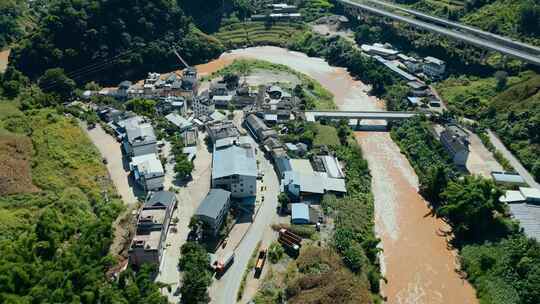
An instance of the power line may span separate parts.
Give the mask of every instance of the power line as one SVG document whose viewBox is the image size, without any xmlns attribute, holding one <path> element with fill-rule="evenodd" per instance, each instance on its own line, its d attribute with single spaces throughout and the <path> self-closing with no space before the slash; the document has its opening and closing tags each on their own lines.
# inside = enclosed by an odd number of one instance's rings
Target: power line
<svg viewBox="0 0 540 304">
<path fill-rule="evenodd" d="M 138 50 L 144 49 L 148 47 L 153 43 L 160 40 L 165 37 L 169 33 L 164 33 L 166 34 L 155 39 L 145 43 L 146 45 L 142 47 L 135 46 L 116 55 L 110 58 L 105 59 L 100 62 L 95 63 L 87 65 L 65 73 L 69 78 L 75 79 L 83 79 L 83 77 L 96 73 L 103 70 L 108 67 L 116 64 L 124 57 Z M 216 12 L 210 12 L 202 18 L 204 21 L 199 23 L 199 27 L 203 26 L 207 24 L 212 21 L 211 17 L 215 17 Z M 52 81 L 47 84 L 42 90 L 48 90 L 54 87 L 58 84 L 58 81 Z M 222 6 L 221 11 L 225 10 Z M 190 23 L 188 26 L 192 25 Z M 223 12 L 219 13 L 222 14 Z"/>
</svg>

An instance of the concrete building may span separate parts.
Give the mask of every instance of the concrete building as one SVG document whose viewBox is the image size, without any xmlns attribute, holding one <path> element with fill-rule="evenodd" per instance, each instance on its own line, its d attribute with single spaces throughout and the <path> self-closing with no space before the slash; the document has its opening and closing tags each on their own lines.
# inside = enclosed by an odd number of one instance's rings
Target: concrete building
<svg viewBox="0 0 540 304">
<path fill-rule="evenodd" d="M 151 263 L 159 265 L 165 244 L 166 237 L 171 219 L 173 211 L 176 206 L 177 201 L 174 193 L 163 191 L 151 193 L 147 198 L 140 211 L 137 221 L 137 229 L 128 251 L 130 263 L 139 267 L 144 263 Z"/>
<path fill-rule="evenodd" d="M 270 137 L 277 137 L 277 132 L 267 126 L 262 119 L 253 114 L 249 114 L 246 118 L 244 122 L 246 127 L 259 142 L 263 142 L 265 140 Z"/>
<path fill-rule="evenodd" d="M 216 236 L 218 233 L 225 220 L 231 204 L 231 192 L 221 189 L 210 189 L 208 194 L 201 203 L 195 214 L 196 219 L 204 223 L 203 229 L 205 234 Z"/>
<path fill-rule="evenodd" d="M 296 201 L 318 201 L 325 193 L 333 193 L 339 195 L 345 194 L 347 191 L 344 179 L 339 179 L 331 178 L 321 175 L 304 174 L 293 171 L 284 172 L 284 176 L 281 183 L 282 192 L 286 192 Z"/>
<path fill-rule="evenodd" d="M 132 172 L 135 180 L 145 191 L 149 191 L 160 190 L 163 188 L 164 178 L 164 170 L 160 160 L 158 159 L 156 154 L 146 154 L 144 155 L 136 156 L 132 158 L 130 165 L 130 169 Z"/>
<path fill-rule="evenodd" d="M 192 106 L 194 114 L 196 118 L 203 116 L 210 116 L 215 110 L 215 103 L 207 96 L 202 95 L 198 97 L 193 100 L 193 104 Z"/>
<path fill-rule="evenodd" d="M 116 92 L 116 97 L 120 99 L 127 99 L 128 95 L 128 91 L 132 85 L 132 83 L 131 82 L 126 80 L 127 81 L 122 81 L 118 86 L 118 88 Z"/>
<path fill-rule="evenodd" d="M 187 111 L 187 102 L 185 98 L 180 96 L 176 97 L 177 96 L 171 96 L 161 99 L 157 105 L 157 108 L 160 113 L 164 115 L 174 112 L 176 112 L 181 115 L 185 115 Z"/>
<path fill-rule="evenodd" d="M 243 198 L 256 196 L 257 188 L 256 182 L 258 173 L 254 148 L 252 143 L 249 143 L 249 137 L 234 140 L 224 143 L 225 139 L 216 144 L 214 149 L 212 165 L 212 187 L 224 189 L 230 192 L 233 198 Z"/>
<path fill-rule="evenodd" d="M 388 59 L 395 59 L 396 57 L 399 53 L 399 51 L 390 48 L 384 47 L 386 46 L 376 44 L 372 45 L 366 44 L 362 44 L 360 47 L 362 51 L 368 54 L 375 56 L 381 56 Z"/>
<path fill-rule="evenodd" d="M 432 78 L 436 79 L 440 79 L 444 75 L 446 67 L 446 63 L 442 60 L 432 57 L 429 56 L 424 58 L 423 70 L 424 74 Z"/>
<path fill-rule="evenodd" d="M 165 119 L 175 126 L 181 132 L 183 132 L 192 128 L 193 127 L 193 123 L 180 115 L 176 113 L 171 113 L 167 115 L 166 114 Z"/>
<path fill-rule="evenodd" d="M 143 120 L 139 119 L 139 118 L 133 118 L 125 122 L 125 136 L 123 142 L 124 151 L 125 151 L 127 155 L 132 157 L 137 156 L 148 154 L 153 154 L 157 152 L 157 146 L 156 148 L 157 139 L 155 135 L 153 127 L 150 123 L 142 122 Z"/>
<path fill-rule="evenodd" d="M 469 134 L 463 129 L 455 124 L 451 124 L 446 126 L 440 137 L 441 142 L 453 160 L 454 164 L 465 168 L 469 153 Z"/>
<path fill-rule="evenodd" d="M 235 138 L 239 136 L 240 132 L 232 122 L 233 121 L 217 121 L 217 122 L 206 124 L 206 130 L 208 135 L 213 143 L 221 139 L 228 138 Z"/>
<path fill-rule="evenodd" d="M 340 164 L 338 159 L 335 157 L 327 155 L 323 155 L 325 156 L 316 156 L 315 159 L 320 161 L 323 165 L 324 171 L 328 177 L 333 178 L 345 178 L 345 175 Z"/>
</svg>

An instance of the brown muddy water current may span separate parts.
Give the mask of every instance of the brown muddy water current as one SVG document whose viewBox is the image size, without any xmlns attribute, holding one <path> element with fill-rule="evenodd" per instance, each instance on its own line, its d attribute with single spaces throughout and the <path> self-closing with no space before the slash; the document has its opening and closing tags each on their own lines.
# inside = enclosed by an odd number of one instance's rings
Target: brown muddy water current
<svg viewBox="0 0 540 304">
<path fill-rule="evenodd" d="M 431 304 L 446 303 L 455 304 L 478 303 L 474 290 L 469 283 L 459 276 L 456 251 L 449 249 L 443 232 L 450 230 L 444 222 L 431 216 L 427 204 L 418 193 L 418 178 L 409 163 L 387 132 L 355 132 L 373 176 L 372 187 L 375 199 L 375 210 L 376 232 L 382 240 L 381 246 L 384 250 L 381 256 L 382 270 L 388 282 L 382 284 L 382 293 L 387 299 L 387 303 L 406 304 Z M 368 87 L 359 81 L 353 79 L 345 69 L 333 67 L 320 58 L 311 58 L 303 54 L 276 47 L 257 47 L 237 50 L 224 54 L 218 59 L 197 67 L 201 75 L 209 74 L 232 62 L 235 58 L 247 58 L 258 59 L 286 65 L 315 79 L 334 94 L 336 104 L 340 110 L 384 110 L 384 102 L 366 94 Z"/>
</svg>

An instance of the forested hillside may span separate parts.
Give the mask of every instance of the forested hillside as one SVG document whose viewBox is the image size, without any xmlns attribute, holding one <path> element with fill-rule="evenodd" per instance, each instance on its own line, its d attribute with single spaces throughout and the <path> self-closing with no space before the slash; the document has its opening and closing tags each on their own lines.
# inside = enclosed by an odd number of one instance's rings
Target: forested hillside
<svg viewBox="0 0 540 304">
<path fill-rule="evenodd" d="M 28 2 L 21 0 L 4 0 L 0 2 L 0 50 L 22 37 L 25 31 L 25 26 L 29 21 L 27 17 L 29 13 L 28 8 Z"/>
<path fill-rule="evenodd" d="M 68 0 L 51 0 L 47 16 L 40 20 L 36 31 L 21 41 L 12 53 L 12 65 L 27 75 L 34 79 L 43 74 L 47 69 L 61 67 L 77 82 L 84 82 L 91 78 L 115 83 L 124 78 L 141 77 L 144 73 L 151 70 L 162 71 L 177 68 L 180 64 L 171 50 L 173 46 L 178 47 L 186 60 L 193 64 L 215 56 L 221 52 L 222 48 L 218 41 L 194 29 L 191 25 L 190 20 L 174 0 L 123 1 Z"/>
<path fill-rule="evenodd" d="M 540 2 L 533 0 L 395 0 L 395 2 L 408 4 L 413 8 L 450 19 L 454 20 L 458 20 L 466 24 L 472 25 L 491 32 L 508 36 L 538 45 L 540 45 Z"/>
</svg>

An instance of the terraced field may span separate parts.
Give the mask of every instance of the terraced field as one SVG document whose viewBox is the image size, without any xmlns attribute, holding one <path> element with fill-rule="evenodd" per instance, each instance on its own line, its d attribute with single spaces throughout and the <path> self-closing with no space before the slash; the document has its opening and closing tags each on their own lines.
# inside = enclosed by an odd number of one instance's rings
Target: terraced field
<svg viewBox="0 0 540 304">
<path fill-rule="evenodd" d="M 268 25 L 263 22 L 247 22 L 245 23 L 236 23 L 222 27 L 219 32 L 213 35 L 218 39 L 228 48 L 236 48 L 240 47 L 264 45 L 283 46 L 285 45 L 292 35 L 301 31 L 304 29 L 304 25 L 296 23 L 291 23 L 281 22 Z"/>
</svg>

